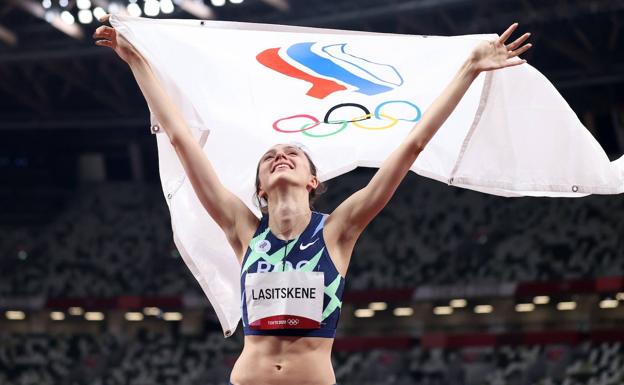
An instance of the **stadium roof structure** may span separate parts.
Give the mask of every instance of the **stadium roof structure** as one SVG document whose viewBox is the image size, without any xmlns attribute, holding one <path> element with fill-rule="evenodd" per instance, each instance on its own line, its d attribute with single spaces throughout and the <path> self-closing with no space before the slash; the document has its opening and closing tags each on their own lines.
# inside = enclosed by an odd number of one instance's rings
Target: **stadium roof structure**
<svg viewBox="0 0 624 385">
<path fill-rule="evenodd" d="M 513 21 L 519 22 L 522 30 L 531 31 L 534 47 L 525 58 L 551 80 L 575 110 L 601 110 L 606 113 L 610 107 L 623 105 L 624 51 L 624 3 L 606 0 L 539 1 L 535 0 L 397 0 L 380 2 L 373 0 L 246 0 L 239 4 L 230 3 L 217 7 L 208 0 L 175 0 L 173 12 L 156 16 L 160 18 L 204 18 L 410 34 L 453 35 L 500 32 Z M 82 24 L 76 20 L 70 27 L 57 15 L 51 18 L 46 12 L 52 9 L 62 10 L 57 0 L 9 0 L 0 6 L 0 99 L 0 130 L 48 130 L 147 127 L 148 119 L 146 104 L 128 69 L 122 61 L 108 49 L 94 45 L 91 35 L 99 23 Z M 76 16 L 81 1 L 72 0 L 63 8 Z M 111 7 L 109 0 L 91 0 L 91 7 Z M 45 1 L 52 3 L 49 9 L 44 9 Z M 193 3 L 204 8 L 193 8 Z M 128 1 L 119 1 L 123 7 Z"/>
</svg>

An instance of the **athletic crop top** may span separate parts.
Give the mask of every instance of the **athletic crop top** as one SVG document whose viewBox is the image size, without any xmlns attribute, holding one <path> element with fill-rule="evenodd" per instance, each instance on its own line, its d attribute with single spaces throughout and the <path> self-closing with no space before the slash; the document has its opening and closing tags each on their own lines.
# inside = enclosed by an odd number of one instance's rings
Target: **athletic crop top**
<svg viewBox="0 0 624 385">
<path fill-rule="evenodd" d="M 338 272 L 328 253 L 323 236 L 323 227 L 328 214 L 324 214 L 313 211 L 310 222 L 299 237 L 287 241 L 277 238 L 271 231 L 268 225 L 269 217 L 264 215 L 244 255 L 241 272 L 241 296 L 242 318 L 244 335 L 266 335 L 289 336 L 321 337 L 334 338 L 340 314 L 345 280 Z M 282 272 L 291 270 L 302 271 L 323 272 L 324 290 L 320 328 L 310 329 L 279 329 L 263 330 L 250 327 L 248 319 L 245 280 L 248 273 Z"/>
</svg>

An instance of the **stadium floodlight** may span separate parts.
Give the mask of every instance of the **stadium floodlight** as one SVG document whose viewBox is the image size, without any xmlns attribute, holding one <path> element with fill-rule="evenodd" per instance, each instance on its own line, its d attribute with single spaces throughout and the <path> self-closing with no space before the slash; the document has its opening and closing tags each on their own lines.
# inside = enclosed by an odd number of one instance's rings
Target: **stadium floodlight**
<svg viewBox="0 0 624 385">
<path fill-rule="evenodd" d="M 104 314 L 101 312 L 97 312 L 94 311 L 90 312 L 85 312 L 84 317 L 86 320 L 91 321 L 102 321 L 104 318 Z"/>
<path fill-rule="evenodd" d="M 211 4 L 216 7 L 220 7 L 225 5 L 226 1 L 227 0 L 211 0 Z"/>
<path fill-rule="evenodd" d="M 25 318 L 25 313 L 22 311 L 10 310 L 5 312 L 5 317 L 9 320 L 24 320 Z"/>
<path fill-rule="evenodd" d="M 535 296 L 533 299 L 533 303 L 536 304 L 542 305 L 543 304 L 548 304 L 550 301 L 550 297 L 548 296 L 542 295 L 540 296 Z"/>
<path fill-rule="evenodd" d="M 93 16 L 98 20 L 103 16 L 107 13 L 106 12 L 103 8 L 99 7 L 95 7 L 93 11 Z"/>
<path fill-rule="evenodd" d="M 42 0 L 42 7 L 46 9 L 49 9 L 51 6 L 52 5 L 51 0 Z"/>
<path fill-rule="evenodd" d="M 121 11 L 122 7 L 122 6 L 120 3 L 116 2 L 111 2 L 108 6 L 108 13 L 117 13 Z"/>
<path fill-rule="evenodd" d="M 79 316 L 83 314 L 84 312 L 84 310 L 80 307 L 70 307 L 68 310 L 69 314 L 73 316 Z"/>
<path fill-rule="evenodd" d="M 186 12 L 191 14 L 198 19 L 214 19 L 215 17 L 213 10 L 202 1 L 190 0 L 174 0 L 175 4 Z"/>
<path fill-rule="evenodd" d="M 160 6 L 161 12 L 163 12 L 165 14 L 169 14 L 173 12 L 174 10 L 174 6 L 171 0 L 161 0 L 160 2 Z"/>
<path fill-rule="evenodd" d="M 534 310 L 535 309 L 535 305 L 532 303 L 518 303 L 517 305 L 516 303 L 515 310 L 518 312 L 530 312 Z"/>
<path fill-rule="evenodd" d="M 618 307 L 619 301 L 614 299 L 608 298 L 601 300 L 599 304 L 600 308 L 605 309 L 610 308 L 614 308 Z"/>
<path fill-rule="evenodd" d="M 89 0 L 77 0 L 76 4 L 78 8 L 82 10 L 89 9 L 91 8 L 91 1 Z"/>
<path fill-rule="evenodd" d="M 88 24 L 92 23 L 93 19 L 93 15 L 91 11 L 88 9 L 83 9 L 78 12 L 78 18 L 81 24 Z"/>
<path fill-rule="evenodd" d="M 374 310 L 367 308 L 362 308 L 360 309 L 356 309 L 354 313 L 355 317 L 360 318 L 366 318 L 374 316 Z"/>
<path fill-rule="evenodd" d="M 56 321 L 61 321 L 65 319 L 65 314 L 61 311 L 52 311 L 50 314 L 50 319 Z"/>
<path fill-rule="evenodd" d="M 15 1 L 12 3 L 34 16 L 45 20 L 57 29 L 70 36 L 77 39 L 81 39 L 84 35 L 82 29 L 74 23 L 68 24 L 59 14 L 58 9 L 51 8 L 49 9 L 44 8 L 41 3 L 33 0 L 23 0 L 19 1 Z M 72 20 L 73 20 L 73 16 L 69 14 Z M 69 21 L 70 17 L 65 16 Z"/>
<path fill-rule="evenodd" d="M 148 316 L 157 316 L 161 314 L 161 310 L 157 307 L 146 307 L 143 309 L 143 313 Z"/>
<path fill-rule="evenodd" d="M 165 312 L 163 315 L 163 319 L 166 321 L 178 321 L 182 320 L 183 317 L 181 313 L 179 312 Z"/>
<path fill-rule="evenodd" d="M 57 12 L 54 10 L 49 10 L 45 12 L 44 17 L 45 20 L 50 23 L 55 19 L 58 17 L 58 12 Z"/>
<path fill-rule="evenodd" d="M 454 308 L 463 308 L 467 306 L 467 300 L 463 299 L 454 299 L 450 301 L 450 306 Z"/>
<path fill-rule="evenodd" d="M 396 316 L 400 317 L 405 316 L 409 316 L 413 315 L 414 311 L 413 308 L 409 307 L 398 307 L 393 310 L 393 314 Z"/>
<path fill-rule="evenodd" d="M 493 306 L 489 305 L 478 305 L 474 307 L 474 312 L 478 314 L 487 314 L 492 312 L 493 310 Z"/>
<path fill-rule="evenodd" d="M 64 8 L 68 6 L 69 2 L 68 0 L 59 0 L 59 6 Z"/>
<path fill-rule="evenodd" d="M 433 312 L 436 315 L 449 315 L 453 313 L 453 308 L 450 306 L 436 306 L 438 307 L 434 307 Z"/>
<path fill-rule="evenodd" d="M 140 7 L 135 3 L 131 3 L 126 7 L 127 9 L 127 11 L 130 16 L 137 17 L 141 16 L 142 12 Z"/>
<path fill-rule="evenodd" d="M 382 311 L 387 309 L 387 303 L 385 302 L 371 302 L 368 307 L 373 310 L 376 311 Z"/>
<path fill-rule="evenodd" d="M 557 305 L 557 309 L 561 311 L 567 311 L 576 309 L 576 302 L 572 301 L 562 301 L 564 302 L 559 302 Z"/>
<path fill-rule="evenodd" d="M 65 10 L 61 12 L 60 17 L 62 21 L 69 25 L 71 25 L 75 23 L 75 19 L 74 17 L 69 11 Z"/>
<path fill-rule="evenodd" d="M 245 0 L 231 0 L 229 1 L 233 4 L 240 4 Z"/>
<path fill-rule="evenodd" d="M 142 321 L 143 319 L 144 318 L 142 313 L 140 312 L 126 312 L 125 315 L 125 319 L 128 321 Z"/>
<path fill-rule="evenodd" d="M 146 16 L 154 17 L 158 15 L 160 12 L 160 5 L 158 1 L 159 0 L 145 0 L 144 5 L 143 12 L 144 12 Z"/>
</svg>

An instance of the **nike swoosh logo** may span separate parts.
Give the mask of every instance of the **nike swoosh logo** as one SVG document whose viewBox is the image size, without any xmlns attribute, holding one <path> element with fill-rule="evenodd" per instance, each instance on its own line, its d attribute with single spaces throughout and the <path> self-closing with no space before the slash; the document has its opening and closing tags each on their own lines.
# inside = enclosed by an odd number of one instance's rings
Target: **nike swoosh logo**
<svg viewBox="0 0 624 385">
<path fill-rule="evenodd" d="M 300 250 L 304 250 L 308 248 L 310 246 L 314 244 L 318 239 L 318 238 L 316 239 L 312 242 L 305 245 L 301 244 L 300 246 Z"/>
</svg>

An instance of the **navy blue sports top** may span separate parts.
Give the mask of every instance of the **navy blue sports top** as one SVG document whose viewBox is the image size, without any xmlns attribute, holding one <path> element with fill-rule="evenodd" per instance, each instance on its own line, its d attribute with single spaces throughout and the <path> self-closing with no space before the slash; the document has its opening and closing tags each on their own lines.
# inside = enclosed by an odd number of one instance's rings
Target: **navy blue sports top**
<svg viewBox="0 0 624 385">
<path fill-rule="evenodd" d="M 311 220 L 300 236 L 294 239 L 286 241 L 278 238 L 272 233 L 268 225 L 269 217 L 265 214 L 261 219 L 259 225 L 248 247 L 243 260 L 241 274 L 241 296 L 242 318 L 244 335 L 266 335 L 289 336 L 321 337 L 334 338 L 340 314 L 345 280 L 338 272 L 328 253 L 323 236 L 323 226 L 328 215 L 312 211 Z M 308 265 L 314 264 L 313 271 L 322 271 L 324 275 L 324 292 L 323 309 L 320 328 L 314 329 L 277 329 L 267 330 L 253 329 L 249 327 L 246 302 L 245 283 L 246 274 L 260 272 L 297 270 L 299 266 Z M 257 251 L 256 245 L 262 241 L 262 251 Z"/>
</svg>

